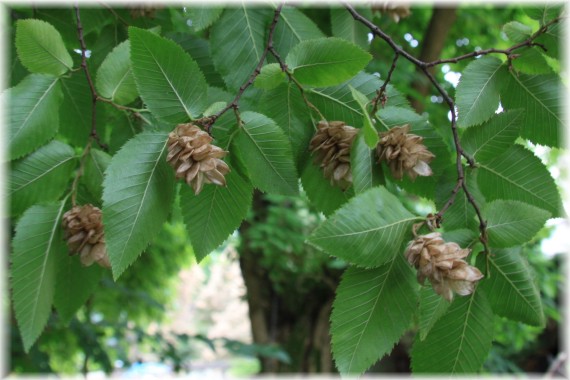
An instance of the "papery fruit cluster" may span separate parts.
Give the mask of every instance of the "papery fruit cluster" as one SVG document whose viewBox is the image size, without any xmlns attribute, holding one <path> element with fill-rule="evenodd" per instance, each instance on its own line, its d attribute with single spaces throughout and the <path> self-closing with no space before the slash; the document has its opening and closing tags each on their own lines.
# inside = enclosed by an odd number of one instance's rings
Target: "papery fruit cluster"
<svg viewBox="0 0 570 380">
<path fill-rule="evenodd" d="M 63 216 L 62 224 L 64 229 L 64 235 L 71 255 L 79 254 L 81 263 L 85 266 L 89 266 L 96 262 L 100 266 L 106 268 L 111 267 L 106 248 L 102 218 L 102 213 L 100 209 L 90 204 L 80 206 L 75 206 L 66 212 Z"/>
<path fill-rule="evenodd" d="M 476 284 L 483 276 L 479 269 L 470 265 L 464 260 L 470 253 L 470 249 L 463 249 L 457 244 L 453 242 L 445 242 L 440 233 L 434 232 L 429 234 L 416 237 L 409 245 L 405 253 L 408 262 L 414 266 L 417 270 L 417 277 L 420 284 L 424 283 L 427 278 L 430 282 L 435 292 L 449 301 L 453 300 L 454 293 L 464 296 L 472 293 Z"/>
</svg>

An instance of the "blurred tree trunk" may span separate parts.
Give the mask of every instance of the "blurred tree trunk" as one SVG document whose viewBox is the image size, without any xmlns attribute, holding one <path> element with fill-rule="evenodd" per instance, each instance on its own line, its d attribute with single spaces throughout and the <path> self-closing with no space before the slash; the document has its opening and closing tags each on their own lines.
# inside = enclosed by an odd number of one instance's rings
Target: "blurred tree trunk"
<svg viewBox="0 0 570 380">
<path fill-rule="evenodd" d="M 272 358 L 260 358 L 263 373 L 292 372 L 315 373 L 313 372 L 335 372 L 330 349 L 329 318 L 335 289 L 340 279 L 340 273 L 327 273 L 330 277 L 330 286 L 321 286 L 302 295 L 296 294 L 279 294 L 274 288 L 269 277 L 268 270 L 261 265 L 262 252 L 252 248 L 249 232 L 252 223 L 263 223 L 266 217 L 268 204 L 257 190 L 254 194 L 253 207 L 254 218 L 252 222 L 244 222 L 239 230 L 242 241 L 238 250 L 240 255 L 240 265 L 246 288 L 252 332 L 254 343 L 265 345 L 277 344 L 289 354 L 292 363 L 287 364 Z M 303 306 L 292 311 L 287 298 L 303 297 L 302 302 L 294 302 Z"/>
<path fill-rule="evenodd" d="M 455 22 L 457 17 L 457 8 L 454 6 L 446 6 L 442 7 L 434 7 L 433 13 L 428 26 L 424 34 L 420 56 L 418 58 L 423 61 L 427 62 L 439 59 L 445 43 L 449 31 Z M 411 85 L 423 98 L 427 97 L 430 92 L 431 84 L 427 78 L 423 75 L 418 75 L 418 80 Z M 422 100 L 417 98 L 411 100 L 413 108 L 419 113 L 422 113 L 424 108 Z M 434 68 L 429 69 L 433 74 Z"/>
</svg>

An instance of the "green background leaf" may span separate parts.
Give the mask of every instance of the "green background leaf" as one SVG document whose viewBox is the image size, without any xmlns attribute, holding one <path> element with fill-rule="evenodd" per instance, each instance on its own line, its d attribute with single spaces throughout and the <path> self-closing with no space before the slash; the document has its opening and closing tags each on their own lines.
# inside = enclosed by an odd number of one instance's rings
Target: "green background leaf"
<svg viewBox="0 0 570 380">
<path fill-rule="evenodd" d="M 241 158 L 246 165 L 253 185 L 263 191 L 276 193 L 284 195 L 293 195 L 298 193 L 297 174 L 290 146 L 284 133 L 272 120 L 261 114 L 249 111 L 242 114 L 241 118 L 244 123 L 234 140 L 233 146 L 235 151 Z"/>
<path fill-rule="evenodd" d="M 479 371 L 490 350 L 493 336 L 493 315 L 489 303 L 483 293 L 476 290 L 472 295 L 461 297 L 456 297 L 446 313 L 438 319 L 427 336 L 422 342 L 417 336 L 412 349 L 412 368 L 414 373 L 445 373 L 449 375 L 475 373 Z"/>
<path fill-rule="evenodd" d="M 105 226 L 105 236 L 107 248 L 113 271 L 113 276 L 116 280 L 129 265 L 133 263 L 152 239 L 160 230 L 162 223 L 168 218 L 174 197 L 174 170 L 166 163 L 167 141 L 167 133 L 143 132 L 125 144 L 121 150 L 114 156 L 105 174 L 103 197 L 103 222 Z"/>
<path fill-rule="evenodd" d="M 119 104 L 125 105 L 135 100 L 138 96 L 138 92 L 131 68 L 130 57 L 130 41 L 124 41 L 115 47 L 106 57 L 97 71 L 96 81 L 95 85 L 99 95 L 109 99 Z"/>
<path fill-rule="evenodd" d="M 8 195 L 11 199 L 11 215 L 18 215 L 36 203 L 54 201 L 58 199 L 65 191 L 77 161 L 73 149 L 69 146 L 58 141 L 53 141 L 29 155 L 12 163 L 8 185 Z"/>
<path fill-rule="evenodd" d="M 507 248 L 522 244 L 532 239 L 544 225 L 547 220 L 550 216 L 550 213 L 542 209 L 517 201 L 496 200 L 487 204 L 483 213 L 487 219 L 487 228 L 489 247 Z"/>
<path fill-rule="evenodd" d="M 301 42 L 292 49 L 287 56 L 285 62 L 297 80 L 304 85 L 320 87 L 337 85 L 353 77 L 368 64 L 372 56 L 357 46 L 345 40 L 333 37 L 328 38 L 316 39 Z"/>
<path fill-rule="evenodd" d="M 55 204 L 34 206 L 25 212 L 16 227 L 16 233 L 12 242 L 11 273 L 10 283 L 15 314 L 26 352 L 28 352 L 41 333 L 47 322 L 50 314 L 55 290 L 56 278 L 56 265 L 58 261 L 58 255 L 66 255 L 67 251 L 60 226 L 64 211 L 65 202 L 60 202 Z"/>
<path fill-rule="evenodd" d="M 450 303 L 438 294 L 429 286 L 423 286 L 420 291 L 419 314 L 419 339 L 423 341 L 434 325 L 446 312 L 450 305 Z"/>
<path fill-rule="evenodd" d="M 73 63 L 72 59 L 68 52 L 58 31 L 50 24 L 44 21 L 35 19 L 28 19 L 16 21 L 16 45 L 18 56 L 21 62 L 30 72 L 48 74 L 58 76 L 72 69 Z"/>
<path fill-rule="evenodd" d="M 129 27 L 129 34 L 131 45 L 131 61 L 133 73 L 141 97 L 146 105 L 155 116 L 168 122 L 175 123 L 184 122 L 198 117 L 203 111 L 207 105 L 207 85 L 205 79 L 196 62 L 176 43 L 158 36 L 151 32 L 133 27 Z"/>
<path fill-rule="evenodd" d="M 325 178 L 321 169 L 316 165 L 315 165 L 310 158 L 302 173 L 301 179 L 303 188 L 311 202 L 320 212 L 327 216 L 331 215 L 335 211 L 342 205 L 349 200 L 351 195 L 350 188 L 345 192 L 344 192 L 338 187 L 331 185 L 328 179 Z"/>
<path fill-rule="evenodd" d="M 458 117 L 457 124 L 461 127 L 467 127 L 479 124 L 485 121 L 494 114 L 499 105 L 499 92 L 503 84 L 501 78 L 507 75 L 507 69 L 497 57 L 486 56 L 473 61 L 467 66 L 463 72 L 456 90 L 456 104 L 458 111 Z"/>
<path fill-rule="evenodd" d="M 521 136 L 539 144 L 558 147 L 561 143 L 560 134 L 565 125 L 561 116 L 562 108 L 562 90 L 559 77 L 555 75 L 539 75 L 531 76 L 524 74 L 517 75 L 511 72 L 501 92 L 501 102 L 505 110 L 520 108 L 525 109 L 524 118 L 520 130 Z"/>
<path fill-rule="evenodd" d="M 520 248 L 513 248 L 509 249 L 494 249 L 489 257 L 489 268 L 491 275 L 481 281 L 480 286 L 487 296 L 494 313 L 507 318 L 536 326 L 543 326 L 545 322 L 540 293 L 531 267 L 526 259 L 520 253 Z M 478 255 L 476 265 L 480 268 L 486 268 L 486 255 Z"/>
<path fill-rule="evenodd" d="M 221 17 L 213 26 L 211 30 L 211 36 L 212 58 L 217 70 L 222 76 L 227 85 L 228 90 L 235 91 L 248 80 L 261 58 L 265 44 L 265 29 L 272 12 L 267 9 L 246 7 L 243 5 L 239 7 L 226 9 Z"/>
<path fill-rule="evenodd" d="M 104 177 L 104 173 L 111 161 L 111 156 L 102 151 L 92 148 L 87 157 L 85 162 L 84 173 L 81 179 L 85 184 L 90 193 L 98 199 L 102 199 Z"/>
<path fill-rule="evenodd" d="M 534 154 L 518 144 L 498 155 L 493 159 L 480 161 L 477 176 L 477 182 L 481 191 L 489 201 L 498 199 L 517 200 L 543 209 L 551 212 L 553 216 L 558 216 L 560 212 L 560 197 L 554 181 L 547 169 Z"/>
<path fill-rule="evenodd" d="M 4 99 L 7 100 L 10 111 L 9 122 L 9 159 L 16 159 L 33 151 L 53 137 L 57 132 L 59 125 L 59 107 L 63 100 L 63 96 L 58 78 L 39 74 L 33 74 L 28 76 L 20 83 L 3 94 Z"/>
<path fill-rule="evenodd" d="M 56 274 L 57 279 L 53 301 L 57 311 L 64 324 L 68 324 L 76 313 L 86 302 L 90 296 L 96 289 L 101 279 L 104 270 L 99 265 L 95 264 L 85 268 L 81 263 L 78 255 L 74 256 L 65 255 L 62 251 L 57 264 Z"/>
<path fill-rule="evenodd" d="M 352 145 L 350 156 L 351 162 L 351 168 L 353 181 L 353 185 L 355 193 L 361 193 L 375 186 L 382 184 L 383 181 L 382 170 L 381 166 L 376 163 L 376 159 L 373 150 L 370 149 L 364 140 L 363 131 L 360 131 Z"/>
<path fill-rule="evenodd" d="M 198 32 L 207 28 L 215 22 L 221 15 L 223 11 L 223 7 L 215 7 L 209 6 L 205 4 L 192 4 L 192 6 L 187 8 L 188 17 L 192 22 L 191 27 L 197 32 Z"/>
<path fill-rule="evenodd" d="M 368 98 L 363 94 L 349 85 L 351 92 L 353 97 L 359 105 L 361 109 L 363 116 L 362 122 L 356 125 L 358 127 L 362 126 L 364 137 L 366 143 L 370 149 L 375 149 L 379 141 L 379 137 L 377 132 L 373 125 L 373 123 L 367 110 Z"/>
<path fill-rule="evenodd" d="M 181 206 L 184 220 L 188 229 L 193 248 L 198 262 L 202 260 L 211 252 L 224 242 L 227 237 L 238 228 L 250 209 L 253 189 L 251 185 L 242 178 L 233 170 L 226 175 L 227 187 L 211 185 L 206 185 L 201 193 L 196 196 L 190 187 L 183 184 L 181 191 Z"/>
<path fill-rule="evenodd" d="M 398 341 L 411 322 L 417 299 L 416 282 L 412 270 L 402 255 L 398 255 L 392 261 L 374 269 L 364 269 L 349 267 L 345 272 L 338 288 L 331 316 L 331 329 L 333 356 L 337 367 L 342 374 L 361 374 L 384 355 L 388 353 Z"/>
<path fill-rule="evenodd" d="M 353 198 L 316 229 L 308 238 L 308 243 L 348 262 L 363 267 L 377 267 L 392 260 L 399 252 L 400 247 L 404 240 L 411 237 L 411 227 L 414 222 L 418 222 L 422 218 L 416 217 L 406 210 L 397 198 L 383 187 L 376 187 L 358 195 Z"/>
<path fill-rule="evenodd" d="M 269 90 L 273 89 L 277 87 L 285 81 L 286 75 L 281 69 L 280 65 L 277 63 L 272 63 L 262 67 L 260 73 L 256 78 L 254 82 L 254 86 L 261 89 Z"/>
<path fill-rule="evenodd" d="M 290 6 L 284 6 L 282 9 L 279 20 L 275 28 L 274 39 L 273 39 L 275 48 L 281 57 L 286 58 L 290 50 L 300 42 L 307 40 L 321 38 L 325 36 L 311 19 L 298 9 Z"/>
<path fill-rule="evenodd" d="M 503 152 L 513 145 L 519 134 L 519 129 L 523 116 L 523 110 L 513 110 L 500 113 L 494 116 L 482 125 L 473 127 L 465 131 L 461 138 L 461 144 L 466 153 L 478 160 L 488 160 Z"/>
<path fill-rule="evenodd" d="M 344 9 L 340 8 L 330 8 L 331 18 L 331 23 L 332 35 L 346 40 L 366 50 L 368 50 L 370 46 L 368 39 L 368 34 L 370 31 L 367 27 L 353 18 L 351 14 Z M 372 17 L 372 12 L 366 8 L 356 8 L 357 12 L 370 20 Z"/>
</svg>

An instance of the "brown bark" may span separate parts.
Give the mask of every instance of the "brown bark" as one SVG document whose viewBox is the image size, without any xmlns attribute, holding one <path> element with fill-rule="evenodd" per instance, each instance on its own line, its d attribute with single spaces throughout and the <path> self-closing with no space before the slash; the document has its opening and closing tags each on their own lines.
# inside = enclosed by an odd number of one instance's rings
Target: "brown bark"
<svg viewBox="0 0 570 380">
<path fill-rule="evenodd" d="M 420 56 L 418 57 L 421 61 L 428 62 L 438 60 L 445 45 L 447 36 L 457 17 L 457 10 L 455 6 L 450 6 L 446 7 L 435 7 L 429 24 L 424 34 Z M 429 93 L 430 89 L 430 84 L 427 78 L 422 74 L 420 74 L 417 81 L 411 85 L 424 99 Z M 418 113 L 422 112 L 424 108 L 423 103 L 420 99 L 414 98 L 412 101 L 412 105 Z M 434 68 L 428 69 L 433 73 Z"/>
<path fill-rule="evenodd" d="M 292 372 L 314 373 L 319 372 L 335 372 L 332 360 L 329 329 L 329 319 L 336 285 L 340 278 L 340 272 L 329 273 L 325 268 L 329 285 L 319 284 L 317 288 L 303 294 L 281 294 L 274 289 L 270 280 L 268 270 L 260 264 L 263 253 L 251 247 L 248 232 L 253 223 L 264 223 L 268 204 L 263 199 L 261 193 L 255 192 L 253 202 L 254 222 L 243 222 L 240 229 L 241 243 L 239 249 L 241 270 L 246 288 L 253 339 L 255 344 L 277 344 L 289 354 L 292 363 L 288 364 L 269 358 L 260 358 L 263 373 Z M 298 301 L 292 303 L 292 299 Z"/>
</svg>

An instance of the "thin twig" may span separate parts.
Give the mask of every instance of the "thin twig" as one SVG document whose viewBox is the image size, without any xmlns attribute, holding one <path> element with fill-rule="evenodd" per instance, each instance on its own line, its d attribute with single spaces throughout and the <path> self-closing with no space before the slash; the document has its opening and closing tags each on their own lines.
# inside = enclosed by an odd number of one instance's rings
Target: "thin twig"
<svg viewBox="0 0 570 380">
<path fill-rule="evenodd" d="M 268 41 L 263 51 L 259 61 L 254 70 L 248 79 L 238 90 L 232 102 L 227 105 L 221 110 L 214 115 L 196 120 L 194 122 L 203 126 L 208 133 L 211 134 L 211 128 L 218 118 L 231 109 L 233 109 L 239 125 L 241 124 L 241 120 L 239 116 L 239 102 L 246 89 L 252 85 L 259 74 L 264 63 L 269 50 L 273 45 L 273 37 L 275 29 L 281 13 L 282 8 L 284 4 L 282 2 L 275 11 L 275 12 L 269 31 Z"/>
<path fill-rule="evenodd" d="M 91 91 L 92 103 L 91 128 L 90 137 L 94 139 L 103 150 L 108 150 L 107 145 L 102 142 L 97 132 L 96 127 L 96 104 L 98 99 L 98 95 L 95 89 L 95 87 L 87 66 L 87 62 L 86 55 L 87 48 L 85 42 L 83 32 L 83 27 L 81 21 L 79 7 L 77 3 L 75 6 L 75 10 L 77 21 L 77 28 L 79 41 L 80 43 L 82 59 L 81 64 Z"/>
<path fill-rule="evenodd" d="M 544 45 L 534 42 L 534 40 L 547 31 L 550 26 L 557 23 L 562 19 L 558 17 L 543 26 L 527 39 L 526 40 L 514 45 L 507 49 L 498 49 L 492 48 L 481 50 L 477 50 L 454 58 L 442 59 L 425 63 L 426 67 L 431 67 L 442 64 L 449 63 L 457 63 L 462 60 L 494 53 L 506 55 L 509 60 L 516 58 L 516 54 L 514 52 L 519 49 L 525 47 L 537 46 L 545 51 L 547 50 Z"/>
<path fill-rule="evenodd" d="M 392 64 L 389 70 L 386 78 L 384 82 L 380 88 L 377 92 L 376 96 L 372 99 L 371 104 L 372 102 L 373 107 L 371 111 L 371 115 L 374 116 L 378 110 L 379 102 L 384 106 L 386 99 L 385 93 L 387 86 L 391 79 L 392 74 L 395 70 L 398 59 L 400 55 L 396 50 Z"/>
</svg>

